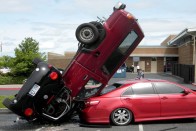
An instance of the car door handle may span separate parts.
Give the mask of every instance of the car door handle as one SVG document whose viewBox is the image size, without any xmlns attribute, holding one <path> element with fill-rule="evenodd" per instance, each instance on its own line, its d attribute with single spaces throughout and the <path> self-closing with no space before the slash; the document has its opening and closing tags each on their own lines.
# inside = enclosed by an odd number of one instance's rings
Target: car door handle
<svg viewBox="0 0 196 131">
<path fill-rule="evenodd" d="M 129 101 L 132 99 L 130 98 L 124 98 L 124 100 Z"/>
<path fill-rule="evenodd" d="M 165 96 L 160 99 L 165 100 L 169 98 Z"/>
</svg>

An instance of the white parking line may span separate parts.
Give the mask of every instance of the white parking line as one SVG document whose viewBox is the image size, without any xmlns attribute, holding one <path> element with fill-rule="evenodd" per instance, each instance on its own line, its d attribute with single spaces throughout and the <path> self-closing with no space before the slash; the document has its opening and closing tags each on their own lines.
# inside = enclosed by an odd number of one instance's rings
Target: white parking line
<svg viewBox="0 0 196 131">
<path fill-rule="evenodd" d="M 40 131 L 44 128 L 46 127 L 42 127 L 35 130 L 36 131 Z"/>
<path fill-rule="evenodd" d="M 141 124 L 139 124 L 139 131 L 145 131 L 143 129 L 143 125 Z"/>
</svg>

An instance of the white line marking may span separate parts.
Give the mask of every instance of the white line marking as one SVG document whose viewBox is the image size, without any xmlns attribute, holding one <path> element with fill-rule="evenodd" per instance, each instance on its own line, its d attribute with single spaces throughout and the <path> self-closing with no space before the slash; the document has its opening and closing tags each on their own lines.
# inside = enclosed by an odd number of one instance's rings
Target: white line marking
<svg viewBox="0 0 196 131">
<path fill-rule="evenodd" d="M 46 127 L 42 127 L 35 130 L 36 131 L 40 131 L 44 128 Z"/>
<path fill-rule="evenodd" d="M 143 125 L 141 124 L 139 124 L 139 131 L 145 131 L 143 129 Z"/>
</svg>

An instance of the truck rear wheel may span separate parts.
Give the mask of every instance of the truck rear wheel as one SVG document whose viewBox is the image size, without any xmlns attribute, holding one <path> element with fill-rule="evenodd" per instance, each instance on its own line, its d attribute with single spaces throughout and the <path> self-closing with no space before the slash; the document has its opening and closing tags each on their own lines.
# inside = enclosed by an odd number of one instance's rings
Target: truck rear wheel
<svg viewBox="0 0 196 131">
<path fill-rule="evenodd" d="M 83 24 L 82 24 L 79 26 L 78 27 L 76 30 L 76 33 L 75 34 L 77 39 L 80 43 L 89 45 L 94 43 L 94 42 L 98 40 L 99 36 L 99 32 L 96 26 L 90 23 L 85 23 Z"/>
</svg>

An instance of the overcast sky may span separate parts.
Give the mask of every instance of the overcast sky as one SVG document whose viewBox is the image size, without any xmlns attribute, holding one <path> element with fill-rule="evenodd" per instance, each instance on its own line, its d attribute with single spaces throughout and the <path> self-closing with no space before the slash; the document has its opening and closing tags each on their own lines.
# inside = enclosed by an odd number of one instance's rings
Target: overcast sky
<svg viewBox="0 0 196 131">
<path fill-rule="evenodd" d="M 14 55 L 14 48 L 18 47 L 18 43 L 19 45 L 25 37 L 31 37 L 39 42 L 41 52 L 52 52 L 62 54 L 66 51 L 77 51 L 77 41 L 75 37 L 75 31 L 78 26 L 83 23 L 97 20 L 97 16 L 109 18 L 107 17 L 113 12 L 113 6 L 120 0 L 0 0 L 0 40 L 3 44 L 3 51 L 1 55 Z M 138 20 L 140 25 L 144 32 L 145 36 L 144 40 L 139 45 L 159 45 L 167 37 L 171 34 L 176 34 L 180 33 L 183 29 L 188 28 L 196 28 L 196 7 L 195 9 L 196 1 L 194 0 L 122 0 L 120 1 L 126 4 L 126 10 L 132 13 Z"/>
</svg>

